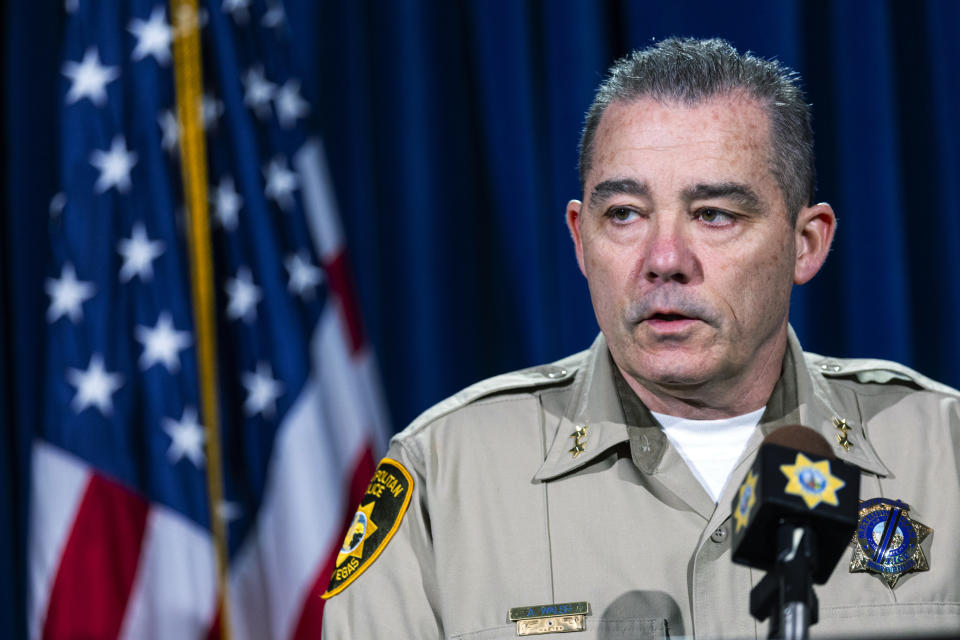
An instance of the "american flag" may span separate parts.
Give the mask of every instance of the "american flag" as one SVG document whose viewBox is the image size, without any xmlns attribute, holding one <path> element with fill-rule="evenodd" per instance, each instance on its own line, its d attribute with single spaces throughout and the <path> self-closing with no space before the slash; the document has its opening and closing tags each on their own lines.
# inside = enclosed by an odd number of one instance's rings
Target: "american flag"
<svg viewBox="0 0 960 640">
<path fill-rule="evenodd" d="M 318 637 L 323 591 L 345 526 L 373 469 L 374 458 L 387 434 L 371 351 L 366 344 L 346 273 L 344 245 L 321 144 L 306 133 L 310 109 L 296 74 L 281 0 L 212 0 L 196 10 L 179 2 L 67 0 L 60 95 L 59 148 L 51 150 L 51 168 L 59 177 L 60 191 L 51 197 L 43 419 L 32 442 L 28 620 L 30 638 L 203 638 L 225 635 L 233 639 Z M 198 250 L 209 253 L 213 268 L 210 293 L 192 293 L 202 278 L 189 250 L 188 228 L 203 212 L 187 205 L 180 148 L 188 124 L 176 101 L 189 99 L 176 81 L 184 60 L 175 56 L 177 39 L 195 24 L 200 31 L 203 85 L 191 107 L 202 126 L 207 157 L 199 174 L 209 197 L 210 241 Z M 211 433 L 203 403 L 197 307 L 205 301 L 215 312 L 218 429 Z M 220 607 L 217 537 L 211 533 L 218 520 L 226 527 L 226 607 Z M 209 482 L 220 465 L 219 483 Z"/>
</svg>

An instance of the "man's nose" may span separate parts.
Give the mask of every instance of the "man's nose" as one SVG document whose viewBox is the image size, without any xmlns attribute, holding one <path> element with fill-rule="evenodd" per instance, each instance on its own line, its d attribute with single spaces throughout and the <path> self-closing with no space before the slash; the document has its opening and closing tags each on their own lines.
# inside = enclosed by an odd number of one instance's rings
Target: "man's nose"
<svg viewBox="0 0 960 640">
<path fill-rule="evenodd" d="M 681 216 L 674 217 L 656 216 L 646 243 L 643 268 L 644 277 L 651 282 L 673 282 L 685 284 L 697 279 L 700 273 L 699 263 L 684 226 Z"/>
</svg>

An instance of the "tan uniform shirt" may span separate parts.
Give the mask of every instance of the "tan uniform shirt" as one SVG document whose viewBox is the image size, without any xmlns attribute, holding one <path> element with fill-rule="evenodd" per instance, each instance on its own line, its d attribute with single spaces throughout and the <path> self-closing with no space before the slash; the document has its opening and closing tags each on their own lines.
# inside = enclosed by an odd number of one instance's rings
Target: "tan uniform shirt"
<svg viewBox="0 0 960 640">
<path fill-rule="evenodd" d="M 764 638 L 768 630 L 749 615 L 749 593 L 764 573 L 731 563 L 731 503 L 765 433 L 782 424 L 800 423 L 818 430 L 834 447 L 837 457 L 862 469 L 861 498 L 893 498 L 910 504 L 910 517 L 933 529 L 922 545 L 930 570 L 905 574 L 892 589 L 875 574 L 849 572 L 852 545 L 825 585 L 817 586 L 821 621 L 811 629 L 813 637 L 902 635 L 960 630 L 960 406 L 960 394 L 895 363 L 873 360 L 839 360 L 803 353 L 791 329 L 783 375 L 718 504 L 714 504 L 642 404 L 618 391 L 618 375 L 601 335 L 590 350 L 550 365 L 488 379 L 435 406 L 393 439 L 388 455 L 411 474 L 410 501 L 398 523 L 380 522 L 392 535 L 388 542 L 342 558 L 344 568 L 363 560 L 344 588 L 326 602 L 323 638 L 442 638 L 494 640 L 516 637 L 516 627 L 506 616 L 512 607 L 585 601 L 592 607 L 584 631 L 561 636 L 572 640 L 681 637 L 714 638 Z M 838 444 L 835 419 L 847 420 L 849 452 Z M 580 426 L 588 427 L 583 437 L 571 437 Z M 404 488 L 387 481 L 401 498 Z M 577 439 L 584 451 L 573 456 Z"/>
</svg>

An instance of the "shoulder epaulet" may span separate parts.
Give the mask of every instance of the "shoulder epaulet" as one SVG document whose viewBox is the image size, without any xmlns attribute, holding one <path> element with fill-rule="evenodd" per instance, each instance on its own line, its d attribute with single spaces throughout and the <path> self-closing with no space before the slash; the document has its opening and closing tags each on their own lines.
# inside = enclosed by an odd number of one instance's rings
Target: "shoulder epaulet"
<svg viewBox="0 0 960 640">
<path fill-rule="evenodd" d="M 500 375 L 483 380 L 468 387 L 438 403 L 421 414 L 405 429 L 394 437 L 409 435 L 426 425 L 455 410 L 484 398 L 505 393 L 531 391 L 540 388 L 565 384 L 571 380 L 583 361 L 587 352 L 582 352 L 550 364 L 537 366 Z"/>
<path fill-rule="evenodd" d="M 805 356 L 806 362 L 827 378 L 852 378 L 861 383 L 888 384 L 904 383 L 927 390 L 951 395 L 960 396 L 960 391 L 930 378 L 900 363 L 879 359 L 847 359 L 827 357 L 807 352 Z"/>
</svg>

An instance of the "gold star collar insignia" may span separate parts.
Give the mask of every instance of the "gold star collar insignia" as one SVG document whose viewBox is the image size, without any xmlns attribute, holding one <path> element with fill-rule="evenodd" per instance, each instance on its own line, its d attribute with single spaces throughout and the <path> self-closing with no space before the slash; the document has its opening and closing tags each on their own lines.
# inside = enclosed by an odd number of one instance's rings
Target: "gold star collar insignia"
<svg viewBox="0 0 960 640">
<path fill-rule="evenodd" d="M 838 444 L 843 447 L 845 451 L 849 451 L 853 446 L 848 437 L 848 432 L 851 427 L 849 426 L 844 418 L 836 418 L 835 416 L 833 423 L 840 432 L 836 436 Z"/>
<path fill-rule="evenodd" d="M 569 437 L 574 438 L 574 446 L 569 451 L 572 455 L 575 458 L 585 451 L 585 440 L 587 436 L 588 429 L 588 425 L 578 425 L 573 433 Z"/>
</svg>

